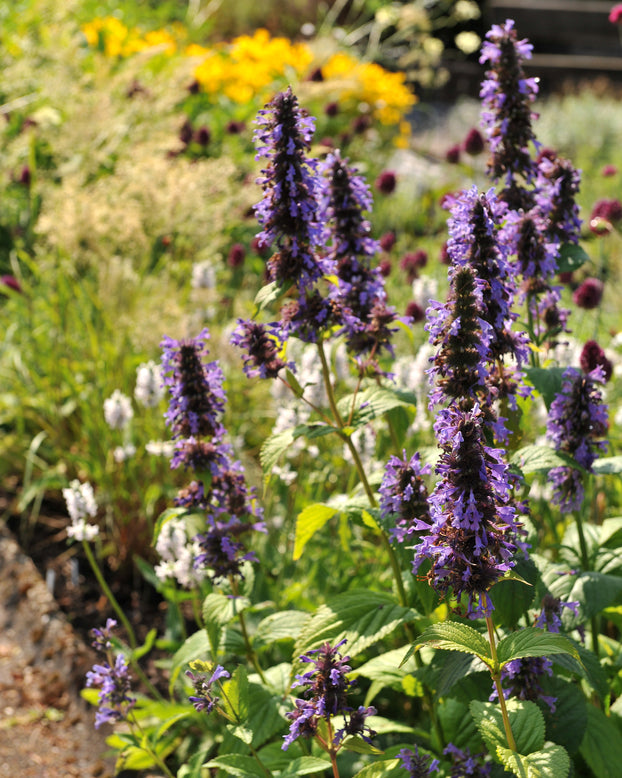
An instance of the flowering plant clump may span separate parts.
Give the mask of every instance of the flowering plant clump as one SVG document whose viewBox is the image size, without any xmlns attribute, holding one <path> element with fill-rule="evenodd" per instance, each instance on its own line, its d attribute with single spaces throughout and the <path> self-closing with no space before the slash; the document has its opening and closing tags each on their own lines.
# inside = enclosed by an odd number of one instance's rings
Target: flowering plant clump
<svg viewBox="0 0 622 778">
<path fill-rule="evenodd" d="M 189 778 L 330 776 L 340 778 L 391 778 L 406 775 L 608 778 L 619 770 L 621 581 L 619 415 L 605 411 L 620 401 L 620 321 L 609 292 L 620 267 L 615 172 L 600 176 L 590 223 L 582 227 L 578 170 L 555 149 L 542 147 L 536 135 L 537 84 L 524 73 L 532 50 L 510 20 L 491 29 L 482 48 L 482 127 L 460 120 L 460 140 L 446 154 L 419 132 L 417 154 L 388 148 L 414 101 L 402 73 L 389 73 L 353 54 L 353 30 L 299 44 L 258 28 L 231 41 L 187 48 L 185 34 L 170 26 L 178 47 L 137 48 L 147 34 L 118 26 L 100 30 L 71 73 L 91 68 L 89 84 L 111 80 L 126 109 L 87 139 L 69 98 L 49 131 L 50 112 L 16 102 L 14 67 L 6 80 L 11 189 L 2 204 L 32 208 L 0 255 L 15 282 L 0 299 L 4 319 L 2 421 L 7 453 L 27 432 L 23 501 L 52 484 L 63 489 L 74 595 L 89 574 L 102 590 L 93 647 L 103 655 L 87 675 L 85 694 L 123 769 Z M 59 231 L 50 209 L 39 233 L 36 197 L 48 198 L 75 174 L 74 197 L 64 198 L 79 223 L 87 192 L 118 204 L 128 224 L 123 235 L 106 208 L 81 227 L 98 263 L 41 241 Z M 357 32 L 371 55 L 430 18 L 411 3 L 398 10 L 387 3 Z M 56 159 L 56 138 L 71 129 L 76 148 Z M 458 2 L 451 17 L 471 21 L 477 4 Z M 50 331 L 68 353 L 46 361 Z M 598 149 L 598 167 L 622 160 L 612 144 L 611 159 Z M 109 51 L 109 79 L 92 77 Z M 587 143 L 559 146 L 585 159 Z M 186 18 L 202 18 L 205 4 L 191 3 Z M 250 151 L 250 124 L 255 115 L 256 158 Z M 126 127 L 132 127 L 132 155 L 124 148 Z M 177 126 L 181 148 L 166 143 Z M 86 336 L 74 343 L 77 318 Z"/>
</svg>

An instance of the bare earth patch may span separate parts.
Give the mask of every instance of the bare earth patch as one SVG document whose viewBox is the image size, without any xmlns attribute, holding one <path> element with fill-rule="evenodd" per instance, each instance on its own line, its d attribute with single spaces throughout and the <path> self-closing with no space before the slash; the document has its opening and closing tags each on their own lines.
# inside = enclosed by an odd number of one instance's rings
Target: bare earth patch
<svg viewBox="0 0 622 778">
<path fill-rule="evenodd" d="M 114 774 L 114 760 L 106 756 L 105 734 L 94 730 L 94 712 L 80 696 L 85 674 L 95 660 L 95 656 L 73 630 L 50 593 L 31 559 L 23 553 L 6 528 L 0 525 L 0 776 L 19 776 L 23 778 L 108 778 Z"/>
</svg>

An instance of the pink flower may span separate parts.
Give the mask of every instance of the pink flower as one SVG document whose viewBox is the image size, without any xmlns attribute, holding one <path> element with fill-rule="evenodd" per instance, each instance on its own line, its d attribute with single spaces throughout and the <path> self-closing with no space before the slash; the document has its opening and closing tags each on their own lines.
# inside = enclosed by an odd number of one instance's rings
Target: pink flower
<svg viewBox="0 0 622 778">
<path fill-rule="evenodd" d="M 611 8 L 608 19 L 611 23 L 616 24 L 620 24 L 622 21 L 622 4 L 617 4 Z"/>
<path fill-rule="evenodd" d="M 614 165 L 609 164 L 602 167 L 601 174 L 604 177 L 610 177 L 615 176 L 618 172 L 618 168 Z"/>
</svg>

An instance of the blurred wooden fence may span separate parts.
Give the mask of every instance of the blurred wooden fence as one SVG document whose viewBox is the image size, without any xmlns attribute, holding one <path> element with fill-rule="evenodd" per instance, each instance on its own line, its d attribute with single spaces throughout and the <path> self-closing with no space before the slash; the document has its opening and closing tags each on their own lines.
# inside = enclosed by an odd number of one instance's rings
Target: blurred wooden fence
<svg viewBox="0 0 622 778">
<path fill-rule="evenodd" d="M 507 19 L 514 19 L 519 38 L 528 38 L 534 47 L 533 57 L 526 70 L 527 74 L 540 77 L 542 91 L 556 90 L 566 82 L 594 81 L 606 79 L 613 84 L 622 86 L 622 26 L 613 25 L 608 18 L 615 1 L 591 0 L 481 0 L 483 29 L 487 31 L 493 23 L 502 23 Z M 481 67 L 472 61 L 452 66 L 452 78 L 462 82 L 457 91 L 472 93 L 477 90 L 477 82 L 482 77 Z"/>
</svg>

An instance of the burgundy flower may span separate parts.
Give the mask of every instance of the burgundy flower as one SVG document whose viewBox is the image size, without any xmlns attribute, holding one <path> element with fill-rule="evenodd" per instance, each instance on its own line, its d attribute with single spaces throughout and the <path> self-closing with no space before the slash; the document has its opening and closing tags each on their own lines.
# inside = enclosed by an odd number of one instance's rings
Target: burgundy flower
<svg viewBox="0 0 622 778">
<path fill-rule="evenodd" d="M 400 262 L 400 267 L 406 274 L 409 282 L 412 282 L 418 275 L 418 270 L 422 268 L 427 264 L 428 256 L 424 250 L 420 249 L 414 252 L 409 252 L 405 254 Z"/>
<path fill-rule="evenodd" d="M 381 276 L 385 278 L 389 276 L 392 270 L 392 266 L 390 261 L 387 259 L 383 259 L 379 264 L 379 268 Z"/>
<path fill-rule="evenodd" d="M 396 187 L 397 182 L 396 175 L 393 171 L 384 171 L 376 178 L 375 185 L 376 189 L 381 193 L 387 195 L 393 193 Z"/>
<path fill-rule="evenodd" d="M 381 236 L 379 240 L 379 244 L 382 250 L 388 252 L 392 249 L 396 242 L 396 237 L 394 232 L 387 232 Z"/>
<path fill-rule="evenodd" d="M 604 351 L 596 341 L 592 340 L 588 340 L 584 345 L 580 355 L 580 366 L 584 373 L 589 373 L 598 366 L 602 366 L 605 381 L 610 380 L 613 370 L 613 366 L 611 362 L 606 356 Z"/>
<path fill-rule="evenodd" d="M 356 134 L 363 134 L 371 125 L 371 121 L 370 117 L 366 114 L 361 114 L 353 120 L 352 125 L 352 131 Z"/>
<path fill-rule="evenodd" d="M 238 268 L 242 266 L 244 262 L 246 252 L 244 246 L 240 243 L 235 243 L 231 248 L 228 255 L 227 262 L 228 266 L 232 268 Z"/>
<path fill-rule="evenodd" d="M 241 134 L 246 128 L 245 122 L 232 120 L 226 125 L 226 132 L 229 134 Z"/>
<path fill-rule="evenodd" d="M 200 145 L 204 147 L 208 146 L 210 142 L 211 138 L 211 131 L 207 126 L 203 125 L 194 133 L 194 140 Z"/>
<path fill-rule="evenodd" d="M 20 284 L 16 278 L 12 275 L 2 275 L 0 278 L 0 283 L 6 287 L 10 288 L 17 292 L 21 293 L 22 289 Z"/>
<path fill-rule="evenodd" d="M 608 164 L 603 167 L 600 174 L 604 177 L 612 177 L 618 174 L 618 168 L 614 165 Z"/>
<path fill-rule="evenodd" d="M 331 118 L 337 116 L 339 112 L 339 107 L 338 103 L 333 101 L 329 103 L 325 106 L 324 111 L 325 115 Z"/>
<path fill-rule="evenodd" d="M 472 128 L 468 133 L 464 141 L 463 147 L 466 153 L 473 156 L 479 155 L 484 149 L 484 140 L 482 135 L 477 128 Z"/>
<path fill-rule="evenodd" d="M 590 310 L 595 308 L 600 304 L 604 290 L 604 286 L 603 282 L 595 278 L 586 278 L 576 290 L 573 294 L 573 300 L 576 305 L 582 308 Z"/>
<path fill-rule="evenodd" d="M 457 164 L 460 160 L 460 154 L 461 150 L 459 145 L 452 145 L 445 153 L 445 158 L 447 162 L 453 164 Z"/>
<path fill-rule="evenodd" d="M 447 241 L 445 241 L 442 246 L 440 252 L 439 259 L 442 264 L 447 265 L 451 264 L 451 259 L 449 255 L 447 245 Z"/>
<path fill-rule="evenodd" d="M 425 320 L 425 311 L 417 301 L 413 300 L 408 303 L 405 311 L 406 315 L 412 319 L 413 323 L 418 323 Z"/>
<path fill-rule="evenodd" d="M 622 203 L 616 199 L 601 199 L 595 203 L 591 214 L 590 221 L 594 220 L 598 218 L 604 219 L 612 224 L 614 224 L 622 220 Z"/>
</svg>

